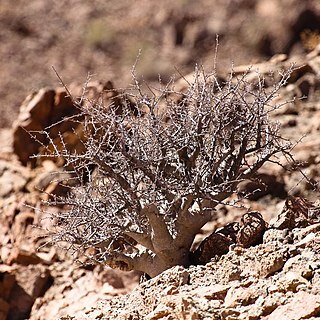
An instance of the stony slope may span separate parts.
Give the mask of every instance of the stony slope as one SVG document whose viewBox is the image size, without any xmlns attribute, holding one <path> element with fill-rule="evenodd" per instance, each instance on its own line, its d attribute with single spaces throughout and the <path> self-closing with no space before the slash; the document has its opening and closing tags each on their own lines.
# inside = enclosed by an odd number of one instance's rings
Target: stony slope
<svg viewBox="0 0 320 320">
<path fill-rule="evenodd" d="M 264 316 L 274 320 L 280 314 L 289 314 L 289 308 L 297 307 L 295 315 L 288 319 L 310 318 L 319 316 L 319 227 L 317 220 L 319 213 L 317 205 L 303 211 L 302 217 L 297 209 L 292 223 L 279 231 L 279 225 L 267 231 L 262 244 L 245 249 L 234 245 L 230 252 L 204 266 L 194 266 L 186 270 L 176 267 L 149 281 L 142 283 L 131 295 L 112 300 L 112 296 L 128 293 L 138 282 L 138 275 L 129 276 L 106 269 L 80 266 L 72 263 L 69 257 L 56 248 L 44 247 L 36 251 L 45 241 L 39 237 L 39 230 L 31 226 L 36 223 L 46 223 L 32 207 L 39 207 L 39 201 L 47 196 L 38 190 L 44 190 L 48 193 L 63 192 L 52 179 L 54 174 L 61 174 L 60 164 L 49 161 L 28 163 L 28 156 L 38 151 L 37 146 L 31 144 L 22 128 L 45 128 L 53 120 L 63 119 L 65 109 L 70 111 L 63 89 L 44 89 L 28 97 L 21 108 L 21 113 L 13 130 L 2 131 L 0 171 L 0 210 L 0 244 L 0 312 L 2 319 L 52 319 L 61 317 L 118 319 L 121 309 L 123 318 L 178 319 L 203 319 L 217 315 L 217 319 L 258 319 Z M 285 56 L 275 56 L 269 61 L 252 67 L 267 75 L 270 70 L 280 70 L 295 62 L 297 67 L 289 83 L 280 91 L 279 101 L 287 101 L 295 96 L 307 98 L 296 100 L 280 109 L 276 116 L 283 126 L 283 133 L 295 141 L 306 135 L 293 151 L 300 163 L 298 167 L 282 168 L 271 165 L 262 170 L 260 179 L 268 185 L 259 184 L 262 192 L 242 203 L 252 210 L 260 211 L 268 223 L 280 213 L 286 196 L 297 196 L 316 201 L 320 193 L 313 187 L 319 182 L 320 144 L 319 135 L 320 125 L 319 82 L 320 68 L 320 47 L 307 55 L 299 55 L 289 59 Z M 204 233 L 213 231 L 229 222 L 239 220 L 246 209 L 220 207 L 217 212 L 216 219 L 204 229 Z M 73 131 L 66 125 L 59 129 L 74 142 Z M 91 85 L 93 95 L 111 83 L 100 84 Z M 235 67 L 236 74 L 247 70 L 249 66 Z M 301 300 L 309 301 L 310 309 L 301 307 Z M 303 170 L 311 180 L 303 180 L 299 170 Z M 243 185 L 243 192 L 251 191 L 252 185 Z M 13 143 L 13 148 L 10 139 L 20 143 Z M 204 237 L 200 234 L 197 241 Z"/>
<path fill-rule="evenodd" d="M 232 60 L 237 64 L 260 61 L 277 53 L 293 54 L 307 51 L 319 42 L 320 6 L 318 0 L 227 0 L 200 0 L 196 2 L 187 0 L 163 0 L 159 1 L 139 0 L 139 4 L 129 0 L 90 0 L 65 0 L 50 2 L 39 0 L 15 0 L 14 6 L 11 0 L 2 0 L 0 8 L 0 65 L 1 69 L 0 90 L 0 127 L 10 126 L 18 113 L 21 102 L 26 95 L 45 86 L 55 86 L 59 82 L 50 66 L 55 66 L 67 84 L 75 80 L 83 83 L 88 73 L 96 75 L 98 79 L 114 79 L 118 86 L 126 86 L 130 80 L 130 71 L 140 48 L 142 52 L 138 69 L 148 80 L 157 79 L 159 72 L 165 80 L 175 72 L 174 66 L 183 72 L 191 72 L 196 62 L 203 62 L 212 67 L 216 34 L 220 35 L 220 52 L 221 66 L 230 65 Z"/>
<path fill-rule="evenodd" d="M 270 225 L 270 229 L 265 232 L 262 244 L 245 249 L 241 247 L 234 247 L 225 255 L 212 261 L 204 266 L 196 266 L 185 269 L 181 267 L 175 267 L 149 281 L 144 282 L 129 295 L 102 302 L 95 307 L 92 315 L 101 312 L 101 319 L 226 319 L 267 319 L 271 320 L 284 319 L 311 319 L 320 315 L 320 223 L 310 224 L 305 220 L 290 215 L 290 210 L 286 209 L 282 214 L 280 218 Z M 283 219 L 291 220 L 292 225 L 288 228 L 282 228 L 279 222 Z M 320 206 L 315 209 L 319 221 Z M 300 224 L 308 225 L 304 227 L 296 227 Z M 296 214 L 300 208 L 294 207 Z M 88 313 L 89 319 L 92 313 Z"/>
</svg>

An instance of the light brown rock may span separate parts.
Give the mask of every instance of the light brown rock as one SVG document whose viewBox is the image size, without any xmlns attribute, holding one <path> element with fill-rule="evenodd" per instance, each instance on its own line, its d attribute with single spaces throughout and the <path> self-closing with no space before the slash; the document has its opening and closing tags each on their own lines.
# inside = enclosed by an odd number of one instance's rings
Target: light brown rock
<svg viewBox="0 0 320 320">
<path fill-rule="evenodd" d="M 320 295 L 315 295 L 302 291 L 296 294 L 287 304 L 280 306 L 268 316 L 262 319 L 269 320 L 294 320 L 305 319 L 309 318 L 313 316 L 319 316 L 320 312 Z"/>
</svg>

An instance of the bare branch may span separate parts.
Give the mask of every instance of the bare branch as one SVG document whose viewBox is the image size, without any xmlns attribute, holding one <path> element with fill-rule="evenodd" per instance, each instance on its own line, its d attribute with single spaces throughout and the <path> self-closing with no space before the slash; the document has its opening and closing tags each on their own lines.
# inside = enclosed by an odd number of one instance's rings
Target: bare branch
<svg viewBox="0 0 320 320">
<path fill-rule="evenodd" d="M 196 67 L 193 82 L 186 79 L 187 91 L 175 92 L 170 86 L 175 86 L 173 82 L 157 90 L 147 85 L 142 87 L 135 74 L 136 63 L 132 71 L 134 87 L 129 93 L 117 96 L 119 107 L 111 103 L 108 107 L 97 101 L 91 101 L 82 96 L 78 119 L 84 119 L 76 130 L 80 146 L 76 151 L 69 147 L 67 139 L 61 135 L 58 143 L 50 137 L 49 131 L 44 132 L 44 141 L 50 142 L 50 147 L 41 141 L 47 157 L 60 157 L 65 160 L 66 168 L 78 184 L 70 186 L 70 192 L 64 197 L 55 197 L 51 204 L 65 207 L 52 216 L 55 226 L 52 235 L 53 242 L 68 242 L 72 250 L 78 249 L 83 251 L 92 246 L 97 250 L 95 260 L 125 270 L 140 270 L 153 276 L 174 265 L 190 265 L 188 255 L 196 234 L 211 218 L 216 206 L 227 201 L 228 197 L 236 193 L 237 185 L 245 179 L 254 179 L 256 172 L 268 161 L 274 161 L 274 156 L 281 154 L 291 161 L 292 144 L 280 135 L 279 125 L 270 120 L 271 112 L 282 106 L 273 102 L 282 86 L 286 84 L 290 75 L 290 70 L 283 73 L 278 83 L 267 88 L 264 79 L 258 74 L 258 80 L 247 79 L 249 72 L 236 76 L 231 72 L 225 83 L 218 83 L 215 71 L 208 75 L 200 65 Z"/>
</svg>

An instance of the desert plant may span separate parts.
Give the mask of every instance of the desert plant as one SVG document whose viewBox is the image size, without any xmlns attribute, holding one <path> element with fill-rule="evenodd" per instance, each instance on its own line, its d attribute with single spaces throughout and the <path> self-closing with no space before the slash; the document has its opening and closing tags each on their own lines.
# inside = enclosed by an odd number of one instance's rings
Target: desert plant
<svg viewBox="0 0 320 320">
<path fill-rule="evenodd" d="M 80 137 L 84 148 L 82 153 L 71 152 L 61 137 L 60 148 L 51 148 L 51 153 L 45 156 L 64 157 L 66 166 L 78 182 L 65 197 L 55 199 L 52 204 L 63 204 L 64 208 L 52 216 L 55 227 L 51 232 L 51 238 L 54 243 L 67 242 L 70 249 L 84 251 L 89 248 L 94 248 L 93 260 L 124 270 L 141 270 L 152 277 L 175 265 L 188 266 L 190 249 L 196 234 L 211 219 L 215 207 L 237 192 L 237 185 L 243 180 L 252 179 L 259 168 L 268 161 L 277 161 L 274 156 L 280 153 L 290 157 L 292 144 L 280 136 L 279 125 L 269 119 L 270 113 L 281 106 L 272 102 L 288 79 L 291 71 L 284 72 L 272 87 L 265 88 L 264 80 L 257 75 L 256 81 L 248 80 L 247 74 L 236 76 L 231 74 L 224 84 L 218 82 L 215 74 L 208 74 L 198 67 L 191 82 L 186 82 L 187 88 L 184 92 L 174 92 L 174 82 L 157 90 L 143 91 L 136 79 L 134 89 L 123 95 L 121 107 L 113 105 L 106 106 L 98 101 L 87 101 L 79 106 L 84 117 Z"/>
</svg>

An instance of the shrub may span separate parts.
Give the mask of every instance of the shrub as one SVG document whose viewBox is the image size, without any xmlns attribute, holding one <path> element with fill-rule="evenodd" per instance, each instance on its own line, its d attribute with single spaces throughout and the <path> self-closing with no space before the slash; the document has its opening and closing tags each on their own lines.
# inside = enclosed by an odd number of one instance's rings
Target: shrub
<svg viewBox="0 0 320 320">
<path fill-rule="evenodd" d="M 53 148 L 50 157 L 64 157 L 66 168 L 72 172 L 78 182 L 65 197 L 55 199 L 52 204 L 62 204 L 64 208 L 52 216 L 55 226 L 51 236 L 53 243 L 66 242 L 70 248 L 83 252 L 88 248 L 94 248 L 93 260 L 124 270 L 141 270 L 152 277 L 175 265 L 188 266 L 190 249 L 196 234 L 211 219 L 215 207 L 237 192 L 237 185 L 243 180 L 252 179 L 259 168 L 268 161 L 276 161 L 274 156 L 280 153 L 290 157 L 291 143 L 281 137 L 278 124 L 271 121 L 269 115 L 280 106 L 272 103 L 280 88 L 288 81 L 290 70 L 284 73 L 272 87 L 265 88 L 263 79 L 258 76 L 255 82 L 248 80 L 248 75 L 232 76 L 223 84 L 219 83 L 215 75 L 196 68 L 193 81 L 187 84 L 186 92 L 175 92 L 173 83 L 149 94 L 143 92 L 140 84 L 135 80 L 135 88 L 122 97 L 121 107 L 114 105 L 106 106 L 96 101 L 89 101 L 79 107 L 84 118 L 80 135 L 84 152 L 71 152 L 61 137 L 61 148 Z"/>
</svg>

